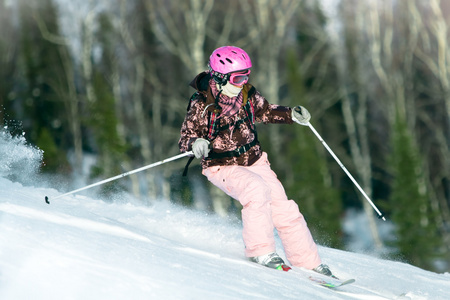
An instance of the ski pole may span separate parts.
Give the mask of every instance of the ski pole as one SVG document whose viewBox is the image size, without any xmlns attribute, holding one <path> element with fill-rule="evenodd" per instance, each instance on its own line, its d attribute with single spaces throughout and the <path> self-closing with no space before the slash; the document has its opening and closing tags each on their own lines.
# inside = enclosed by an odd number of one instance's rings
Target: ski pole
<svg viewBox="0 0 450 300">
<path fill-rule="evenodd" d="M 189 151 L 184 153 L 183 153 L 154 163 L 134 170 L 126 172 L 121 174 L 104 180 L 87 186 L 82 188 L 77 189 L 72 191 L 58 196 L 51 199 L 53 200 L 84 190 L 113 181 L 135 173 L 155 167 L 171 161 L 173 161 L 186 156 L 193 155 L 193 151 Z M 45 196 L 45 203 L 50 204 L 48 196 Z"/>
<path fill-rule="evenodd" d="M 311 124 L 308 121 L 307 125 L 313 132 L 321 142 L 335 160 L 342 169 L 347 175 L 362 194 L 365 198 L 370 204 L 377 213 L 379 218 L 385 221 L 386 221 L 384 214 L 379 211 L 379 210 L 360 186 L 338 158 L 327 144 Z"/>
</svg>

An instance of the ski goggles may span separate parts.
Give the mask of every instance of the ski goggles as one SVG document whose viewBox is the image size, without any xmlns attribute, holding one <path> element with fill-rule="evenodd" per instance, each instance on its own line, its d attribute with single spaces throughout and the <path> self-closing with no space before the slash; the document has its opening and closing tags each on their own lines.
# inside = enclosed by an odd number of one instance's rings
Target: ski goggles
<svg viewBox="0 0 450 300">
<path fill-rule="evenodd" d="M 249 78 L 250 70 L 246 70 L 244 71 L 232 73 L 229 76 L 229 82 L 234 85 L 239 86 L 241 86 L 248 82 Z"/>
</svg>

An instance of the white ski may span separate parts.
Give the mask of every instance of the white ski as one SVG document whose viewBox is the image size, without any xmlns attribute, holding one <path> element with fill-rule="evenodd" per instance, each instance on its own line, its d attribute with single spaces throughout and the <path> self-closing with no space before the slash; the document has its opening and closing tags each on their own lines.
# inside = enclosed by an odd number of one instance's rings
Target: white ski
<svg viewBox="0 0 450 300">
<path fill-rule="evenodd" d="M 308 278 L 312 281 L 319 284 L 319 285 L 333 289 L 336 288 L 344 286 L 355 282 L 355 279 L 349 279 L 344 281 L 332 278 L 328 279 L 321 278 L 313 276 L 309 276 Z"/>
</svg>

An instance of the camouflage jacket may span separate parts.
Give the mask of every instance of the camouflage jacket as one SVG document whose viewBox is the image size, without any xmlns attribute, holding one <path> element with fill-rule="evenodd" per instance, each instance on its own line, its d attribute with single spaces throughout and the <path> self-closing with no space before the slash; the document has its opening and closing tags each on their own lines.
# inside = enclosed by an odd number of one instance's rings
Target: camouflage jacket
<svg viewBox="0 0 450 300">
<path fill-rule="evenodd" d="M 198 91 L 191 98 L 187 113 L 181 128 L 181 137 L 179 141 L 179 147 L 181 152 L 192 151 L 192 145 L 197 138 L 204 138 L 210 140 L 212 148 L 209 157 L 202 159 L 202 168 L 221 165 L 235 165 L 250 166 L 260 158 L 262 154 L 262 148 L 258 141 L 255 127 L 255 123 L 264 123 L 293 124 L 290 107 L 269 104 L 267 100 L 253 87 L 249 84 L 245 85 L 242 91 L 244 94 L 244 99 L 242 107 L 235 115 L 228 117 L 224 116 L 220 116 L 220 108 L 214 105 L 215 100 L 210 90 L 208 82 L 210 77 L 208 73 L 202 72 L 189 84 Z M 211 137 L 211 131 L 212 127 L 216 127 L 217 132 Z M 252 109 L 249 117 L 249 109 L 245 109 L 246 104 Z"/>
</svg>

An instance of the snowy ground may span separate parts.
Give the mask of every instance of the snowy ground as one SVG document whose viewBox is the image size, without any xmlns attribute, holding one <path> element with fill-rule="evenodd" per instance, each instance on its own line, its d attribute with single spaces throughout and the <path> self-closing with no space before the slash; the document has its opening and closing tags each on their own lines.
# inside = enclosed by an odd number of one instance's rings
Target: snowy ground
<svg viewBox="0 0 450 300">
<path fill-rule="evenodd" d="M 246 260 L 243 253 L 240 222 L 236 219 L 224 219 L 217 216 L 172 205 L 169 201 L 158 202 L 151 206 L 144 206 L 132 198 L 110 203 L 80 195 L 51 199 L 61 194 L 55 189 L 44 188 L 33 179 L 33 172 L 41 157 L 40 151 L 27 145 L 22 137 L 12 138 L 7 135 L 0 135 L 0 300 L 43 299 L 47 300 L 58 299 L 109 299 L 183 299 L 361 299 L 450 299 L 450 273 L 440 274 L 429 272 L 404 263 L 382 260 L 371 256 L 342 251 L 324 247 L 319 248 L 322 258 L 340 278 L 356 278 L 356 283 L 335 291 L 316 285 L 307 279 L 308 274 L 304 269 L 285 272 L 265 268 Z M 49 196 L 51 204 L 45 204 L 44 196 Z M 28 181 L 27 185 L 18 184 L 19 179 Z M 283 253 L 278 240 L 279 254 Z"/>
<path fill-rule="evenodd" d="M 0 299 L 240 299 L 355 299 L 450 299 L 450 273 L 436 274 L 402 263 L 382 260 L 369 256 L 320 247 L 321 256 L 339 276 L 356 278 L 356 284 L 343 287 L 339 293 L 311 284 L 303 271 L 285 272 L 268 269 L 247 261 L 243 256 L 240 223 L 236 220 L 225 220 L 213 215 L 189 210 L 163 202 L 148 207 L 127 203 L 108 203 L 83 196 L 69 196 L 55 200 L 49 205 L 44 202 L 44 195 L 55 196 L 59 194 L 56 190 L 27 187 L 0 177 Z"/>
</svg>

